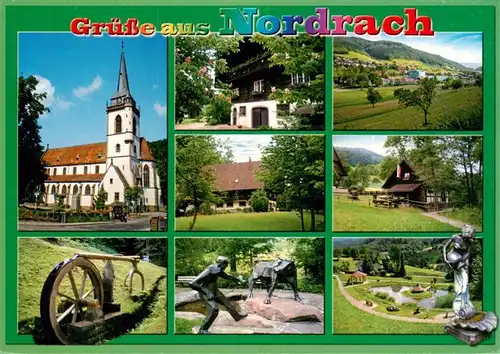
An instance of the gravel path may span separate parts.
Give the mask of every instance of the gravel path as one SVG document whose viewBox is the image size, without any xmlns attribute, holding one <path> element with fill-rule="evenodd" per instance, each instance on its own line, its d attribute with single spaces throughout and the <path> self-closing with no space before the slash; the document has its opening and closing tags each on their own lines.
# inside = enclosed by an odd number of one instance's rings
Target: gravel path
<svg viewBox="0 0 500 354">
<path fill-rule="evenodd" d="M 438 212 L 430 212 L 426 213 L 423 213 L 424 216 L 427 216 L 432 218 L 443 223 L 456 227 L 460 229 L 465 223 L 461 221 L 457 220 L 451 219 L 442 215 Z"/>
</svg>

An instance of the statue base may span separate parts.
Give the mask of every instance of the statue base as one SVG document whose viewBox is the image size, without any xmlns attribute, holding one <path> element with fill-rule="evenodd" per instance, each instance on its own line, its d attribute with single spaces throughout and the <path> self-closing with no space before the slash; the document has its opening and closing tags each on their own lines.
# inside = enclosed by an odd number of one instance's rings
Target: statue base
<svg viewBox="0 0 500 354">
<path fill-rule="evenodd" d="M 462 320 L 455 317 L 450 323 L 445 326 L 445 331 L 460 340 L 472 346 L 474 346 L 478 344 L 489 337 L 491 333 L 497 326 L 497 318 L 495 314 L 490 312 L 487 313 L 483 312 L 479 312 L 472 318 L 468 320 Z"/>
</svg>

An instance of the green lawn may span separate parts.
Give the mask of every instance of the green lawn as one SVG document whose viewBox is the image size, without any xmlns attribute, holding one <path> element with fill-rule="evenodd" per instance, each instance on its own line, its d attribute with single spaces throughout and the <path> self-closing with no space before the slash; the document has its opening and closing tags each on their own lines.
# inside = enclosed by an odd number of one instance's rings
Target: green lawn
<svg viewBox="0 0 500 354">
<path fill-rule="evenodd" d="M 190 320 L 182 318 L 175 318 L 175 333 L 178 334 L 192 334 L 192 328 L 198 326 L 200 326 L 203 321 L 202 319 L 194 320 Z"/>
<path fill-rule="evenodd" d="M 351 305 L 348 300 L 344 297 L 340 291 L 336 280 L 334 280 L 333 320 L 334 324 L 334 333 L 337 334 L 444 334 L 443 324 L 436 324 L 414 323 L 382 318 L 376 316 L 365 312 Z"/>
<path fill-rule="evenodd" d="M 334 213 L 333 228 L 335 232 L 362 231 L 385 231 L 390 232 L 395 231 L 416 232 L 420 232 L 424 231 L 429 232 L 450 232 L 459 230 L 459 229 L 426 216 L 422 215 L 422 211 L 416 208 L 402 207 L 394 209 L 390 209 L 368 205 L 368 197 L 361 197 L 359 201 L 352 201 L 342 197 L 334 197 L 334 201 L 333 205 Z"/>
<path fill-rule="evenodd" d="M 464 208 L 462 209 L 456 209 L 449 211 L 441 213 L 442 215 L 452 219 L 459 220 L 477 227 L 477 231 L 482 231 L 482 226 L 483 216 L 481 208 Z"/>
<path fill-rule="evenodd" d="M 198 216 L 194 229 L 200 231 L 301 231 L 301 225 L 298 213 L 294 212 L 267 212 L 265 213 L 239 213 L 208 215 L 202 215 Z M 176 218 L 176 230 L 188 230 L 192 217 L 180 217 Z M 305 213 L 305 222 L 306 230 L 310 230 L 310 216 Z M 321 214 L 316 216 L 317 223 L 323 223 L 324 218 Z M 318 227 L 316 231 L 322 231 Z"/>
<path fill-rule="evenodd" d="M 104 253 L 95 249 L 83 248 L 83 245 L 70 241 L 64 245 L 57 245 L 38 238 L 20 238 L 19 243 L 19 261 L 18 276 L 19 282 L 18 319 L 21 331 L 29 333 L 34 317 L 40 316 L 40 296 L 42 288 L 47 277 L 56 264 L 66 259 L 71 258 L 74 254 L 82 251 Z M 113 262 L 115 270 L 114 297 L 115 302 L 121 304 L 122 312 L 132 312 L 140 306 L 141 302 L 132 301 L 128 293 L 128 288 L 123 285 L 130 268 L 130 262 Z M 145 282 L 145 291 L 150 290 L 158 279 L 162 276 L 166 276 L 166 269 L 146 262 L 140 262 L 138 268 L 144 274 Z M 159 286 L 163 286 L 153 312 L 153 317 L 157 317 L 159 322 L 166 323 L 165 281 L 161 281 Z M 140 281 L 138 276 L 134 276 L 134 295 L 140 294 Z M 102 272 L 104 261 L 92 261 L 99 271 Z M 153 325 L 149 326 L 144 325 L 145 333 L 151 333 Z M 60 286 L 69 288 L 69 281 L 65 278 Z M 143 333 L 139 327 L 134 333 Z M 157 334 L 166 332 L 153 332 Z M 161 295 L 165 296 L 163 301 Z"/>
<path fill-rule="evenodd" d="M 166 317 L 167 309 L 166 286 L 166 280 L 164 279 L 159 282 L 160 293 L 152 306 L 151 311 L 152 309 L 151 315 L 145 320 L 137 327 L 130 333 L 139 334 L 150 334 L 167 333 L 167 324 Z"/>
<path fill-rule="evenodd" d="M 444 90 L 438 89 L 428 116 L 429 126 L 423 127 L 424 117 L 423 112 L 414 107 L 403 108 L 392 96 L 394 90 L 401 87 L 383 87 L 379 89 L 384 101 L 377 103 L 374 108 L 366 99 L 366 90 L 340 90 L 334 92 L 334 123 L 335 129 L 360 129 L 401 130 L 432 129 L 432 123 L 444 118 L 456 115 L 481 103 L 481 87 L 467 87 L 457 90 Z M 412 88 L 418 88 L 414 84 Z"/>
</svg>

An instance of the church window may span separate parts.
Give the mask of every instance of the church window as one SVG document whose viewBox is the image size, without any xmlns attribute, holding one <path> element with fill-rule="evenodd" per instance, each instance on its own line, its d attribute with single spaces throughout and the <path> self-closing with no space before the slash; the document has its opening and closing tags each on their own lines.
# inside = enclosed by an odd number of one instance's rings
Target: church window
<svg viewBox="0 0 500 354">
<path fill-rule="evenodd" d="M 96 166 L 95 169 L 95 173 L 98 174 L 99 174 L 99 166 Z"/>
<path fill-rule="evenodd" d="M 51 189 L 51 193 L 54 194 L 56 194 L 56 188 L 54 184 Z"/>
<path fill-rule="evenodd" d="M 57 175 L 57 168 L 54 168 L 53 173 L 53 175 Z"/>
<path fill-rule="evenodd" d="M 120 115 L 117 115 L 115 119 L 115 133 L 121 133 L 122 129 L 122 120 Z"/>
<path fill-rule="evenodd" d="M 93 185 L 92 188 L 92 195 L 96 194 L 95 193 L 95 185 Z"/>
<path fill-rule="evenodd" d="M 137 122 L 136 117 L 133 117 L 133 123 L 132 121 L 133 127 L 132 127 L 133 129 L 133 134 L 136 135 L 137 133 Z"/>
<path fill-rule="evenodd" d="M 116 152 L 119 153 L 121 149 L 120 144 L 116 144 Z"/>
<path fill-rule="evenodd" d="M 85 195 L 90 195 L 91 192 L 90 185 L 86 185 L 85 190 Z"/>
<path fill-rule="evenodd" d="M 66 185 L 63 185 L 62 189 L 62 193 L 63 195 L 67 194 L 67 189 Z"/>
<path fill-rule="evenodd" d="M 88 174 L 88 168 L 86 165 L 84 168 L 84 174 Z"/>
<path fill-rule="evenodd" d="M 112 184 L 113 184 L 113 180 L 114 179 L 110 178 L 109 183 Z"/>
<path fill-rule="evenodd" d="M 79 194 L 78 193 L 78 186 L 76 185 L 74 185 L 73 190 L 73 195 Z"/>
<path fill-rule="evenodd" d="M 75 167 L 73 167 L 73 173 L 74 175 L 77 174 L 77 168 Z"/>
<path fill-rule="evenodd" d="M 134 154 L 137 154 L 137 147 L 138 146 L 134 145 Z"/>
<path fill-rule="evenodd" d="M 120 195 L 120 193 L 119 192 L 115 192 L 114 196 L 114 200 L 117 201 L 119 201 Z"/>
<path fill-rule="evenodd" d="M 150 177 L 149 168 L 147 164 L 144 168 L 144 174 L 143 179 L 144 177 L 144 184 L 143 182 L 144 187 L 148 188 L 150 185 Z"/>
<path fill-rule="evenodd" d="M 63 175 L 66 175 L 66 168 L 63 168 Z"/>
</svg>

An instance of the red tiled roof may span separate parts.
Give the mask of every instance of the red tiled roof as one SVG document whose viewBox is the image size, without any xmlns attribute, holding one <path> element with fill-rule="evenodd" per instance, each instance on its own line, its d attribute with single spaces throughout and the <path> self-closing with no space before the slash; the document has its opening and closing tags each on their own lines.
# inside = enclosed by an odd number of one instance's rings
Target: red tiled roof
<svg viewBox="0 0 500 354">
<path fill-rule="evenodd" d="M 107 145 L 105 141 L 101 143 L 98 143 L 74 146 L 49 149 L 43 154 L 42 159 L 47 166 L 79 165 L 88 164 L 105 163 L 107 155 Z M 154 158 L 150 150 L 147 142 L 145 138 L 140 138 L 140 142 L 141 160 L 154 161 Z"/>
<path fill-rule="evenodd" d="M 45 152 L 42 158 L 46 165 L 51 166 L 71 165 L 80 164 L 106 163 L 107 149 L 106 143 L 96 143 L 90 144 L 50 149 Z"/>
<path fill-rule="evenodd" d="M 352 277 L 365 277 L 368 275 L 360 271 L 357 271 L 351 274 Z"/>
<path fill-rule="evenodd" d="M 407 192 L 411 192 L 415 190 L 421 186 L 421 184 L 397 184 L 387 190 L 388 193 Z"/>
<path fill-rule="evenodd" d="M 70 174 L 72 175 L 53 175 L 47 176 L 47 181 L 50 182 L 99 182 L 103 180 L 104 174 L 84 174 L 76 175 Z"/>
<path fill-rule="evenodd" d="M 221 164 L 209 166 L 213 169 L 216 180 L 216 190 L 223 191 L 254 190 L 263 188 L 264 183 L 256 179 L 255 172 L 261 170 L 260 161 L 248 161 L 250 162 Z"/>
</svg>

